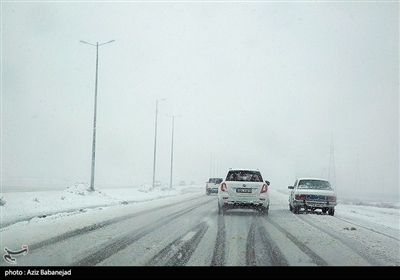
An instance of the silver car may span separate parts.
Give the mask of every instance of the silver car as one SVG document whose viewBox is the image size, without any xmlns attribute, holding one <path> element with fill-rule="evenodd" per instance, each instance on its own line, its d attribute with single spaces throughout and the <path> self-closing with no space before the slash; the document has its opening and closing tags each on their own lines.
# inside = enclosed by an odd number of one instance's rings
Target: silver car
<svg viewBox="0 0 400 280">
<path fill-rule="evenodd" d="M 220 185 L 218 189 L 218 206 L 219 214 L 225 214 L 226 211 L 232 209 L 252 209 L 268 215 L 269 205 L 269 194 L 268 187 L 271 183 L 268 181 L 264 181 L 263 177 L 258 169 L 241 169 L 236 168 L 234 169 L 229 169 L 224 181 Z"/>
<path fill-rule="evenodd" d="M 324 179 L 316 178 L 300 178 L 295 181 L 294 186 L 288 186 L 288 189 L 291 189 L 291 192 L 289 196 L 289 210 L 298 215 L 301 210 L 307 212 L 309 211 L 314 212 L 317 210 L 321 210 L 322 213 L 327 213 L 332 216 L 334 215 L 335 207 L 337 204 L 337 197 L 335 191 L 328 180 Z"/>
</svg>

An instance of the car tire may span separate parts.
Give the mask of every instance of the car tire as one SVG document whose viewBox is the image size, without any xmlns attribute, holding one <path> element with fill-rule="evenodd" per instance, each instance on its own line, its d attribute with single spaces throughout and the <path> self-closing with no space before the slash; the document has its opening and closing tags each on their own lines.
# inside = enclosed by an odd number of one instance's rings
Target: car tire
<svg viewBox="0 0 400 280">
<path fill-rule="evenodd" d="M 332 208 L 328 210 L 328 214 L 332 216 L 334 216 L 334 211 L 335 213 L 334 208 Z"/>
<path fill-rule="evenodd" d="M 293 208 L 289 202 L 289 210 L 292 211 L 293 211 Z"/>
<path fill-rule="evenodd" d="M 223 215 L 225 214 L 225 207 L 224 206 L 220 206 L 219 202 L 218 204 L 218 214 Z"/>
<path fill-rule="evenodd" d="M 298 206 L 294 206 L 293 209 L 293 213 L 295 214 L 299 214 L 300 210 L 300 207 Z"/>
<path fill-rule="evenodd" d="M 260 207 L 258 210 L 258 211 L 260 214 L 268 216 L 268 208 L 270 207 Z"/>
<path fill-rule="evenodd" d="M 226 213 L 227 208 L 228 210 L 228 206 L 224 204 L 220 207 L 220 214 L 225 215 Z"/>
</svg>

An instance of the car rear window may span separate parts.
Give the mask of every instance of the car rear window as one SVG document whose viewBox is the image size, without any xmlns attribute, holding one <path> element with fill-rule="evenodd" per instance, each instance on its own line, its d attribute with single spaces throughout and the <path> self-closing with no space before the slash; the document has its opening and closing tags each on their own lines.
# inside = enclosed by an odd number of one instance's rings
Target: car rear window
<svg viewBox="0 0 400 280">
<path fill-rule="evenodd" d="M 223 181 L 222 178 L 210 178 L 209 181 L 209 183 L 214 183 L 218 184 L 222 182 Z"/>
<path fill-rule="evenodd" d="M 258 171 L 238 170 L 232 170 L 234 171 L 229 171 L 226 178 L 227 181 L 246 181 L 259 182 L 263 182 L 263 180 L 260 172 Z"/>
<path fill-rule="evenodd" d="M 332 189 L 330 184 L 328 181 L 316 180 L 300 180 L 298 186 L 299 184 L 299 188 L 304 189 L 318 189 L 327 190 Z"/>
</svg>

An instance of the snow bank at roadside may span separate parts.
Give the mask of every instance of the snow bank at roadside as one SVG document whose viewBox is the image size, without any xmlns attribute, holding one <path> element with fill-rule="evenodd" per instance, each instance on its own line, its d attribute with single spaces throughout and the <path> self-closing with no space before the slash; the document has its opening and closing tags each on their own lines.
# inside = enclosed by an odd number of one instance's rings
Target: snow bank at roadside
<svg viewBox="0 0 400 280">
<path fill-rule="evenodd" d="M 89 184 L 82 182 L 77 182 L 64 190 L 44 191 L 10 192 L 4 193 L 2 197 L 1 214 L 1 228 L 20 221 L 28 221 L 33 218 L 38 217 L 44 217 L 64 212 L 82 211 L 84 209 L 134 203 L 150 200 L 158 199 L 179 194 L 181 190 L 161 188 L 153 188 L 148 185 L 144 185 L 135 188 L 105 189 L 100 190 L 98 189 L 91 191 Z"/>
</svg>

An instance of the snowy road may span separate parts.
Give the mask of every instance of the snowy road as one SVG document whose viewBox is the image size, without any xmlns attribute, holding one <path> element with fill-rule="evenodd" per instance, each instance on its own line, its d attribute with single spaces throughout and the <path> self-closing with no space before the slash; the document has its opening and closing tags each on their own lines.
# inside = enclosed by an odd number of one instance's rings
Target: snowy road
<svg viewBox="0 0 400 280">
<path fill-rule="evenodd" d="M 287 195 L 279 192 L 271 192 L 271 204 L 268 216 L 247 210 L 228 211 L 225 216 L 218 215 L 216 195 L 207 196 L 201 191 L 164 200 L 136 204 L 122 205 L 65 217 L 46 222 L 21 225 L 8 228 L 2 232 L 2 240 L 13 241 L 6 244 L 11 248 L 20 247 L 24 244 L 29 245 L 29 255 L 19 256 L 17 265 L 11 265 L 2 260 L 1 266 L 400 266 L 398 231 L 385 231 L 383 224 L 371 218 L 366 220 L 350 214 L 356 212 L 342 212 L 339 206 L 334 216 L 317 214 L 302 214 L 296 215 L 288 210 Z"/>
</svg>

